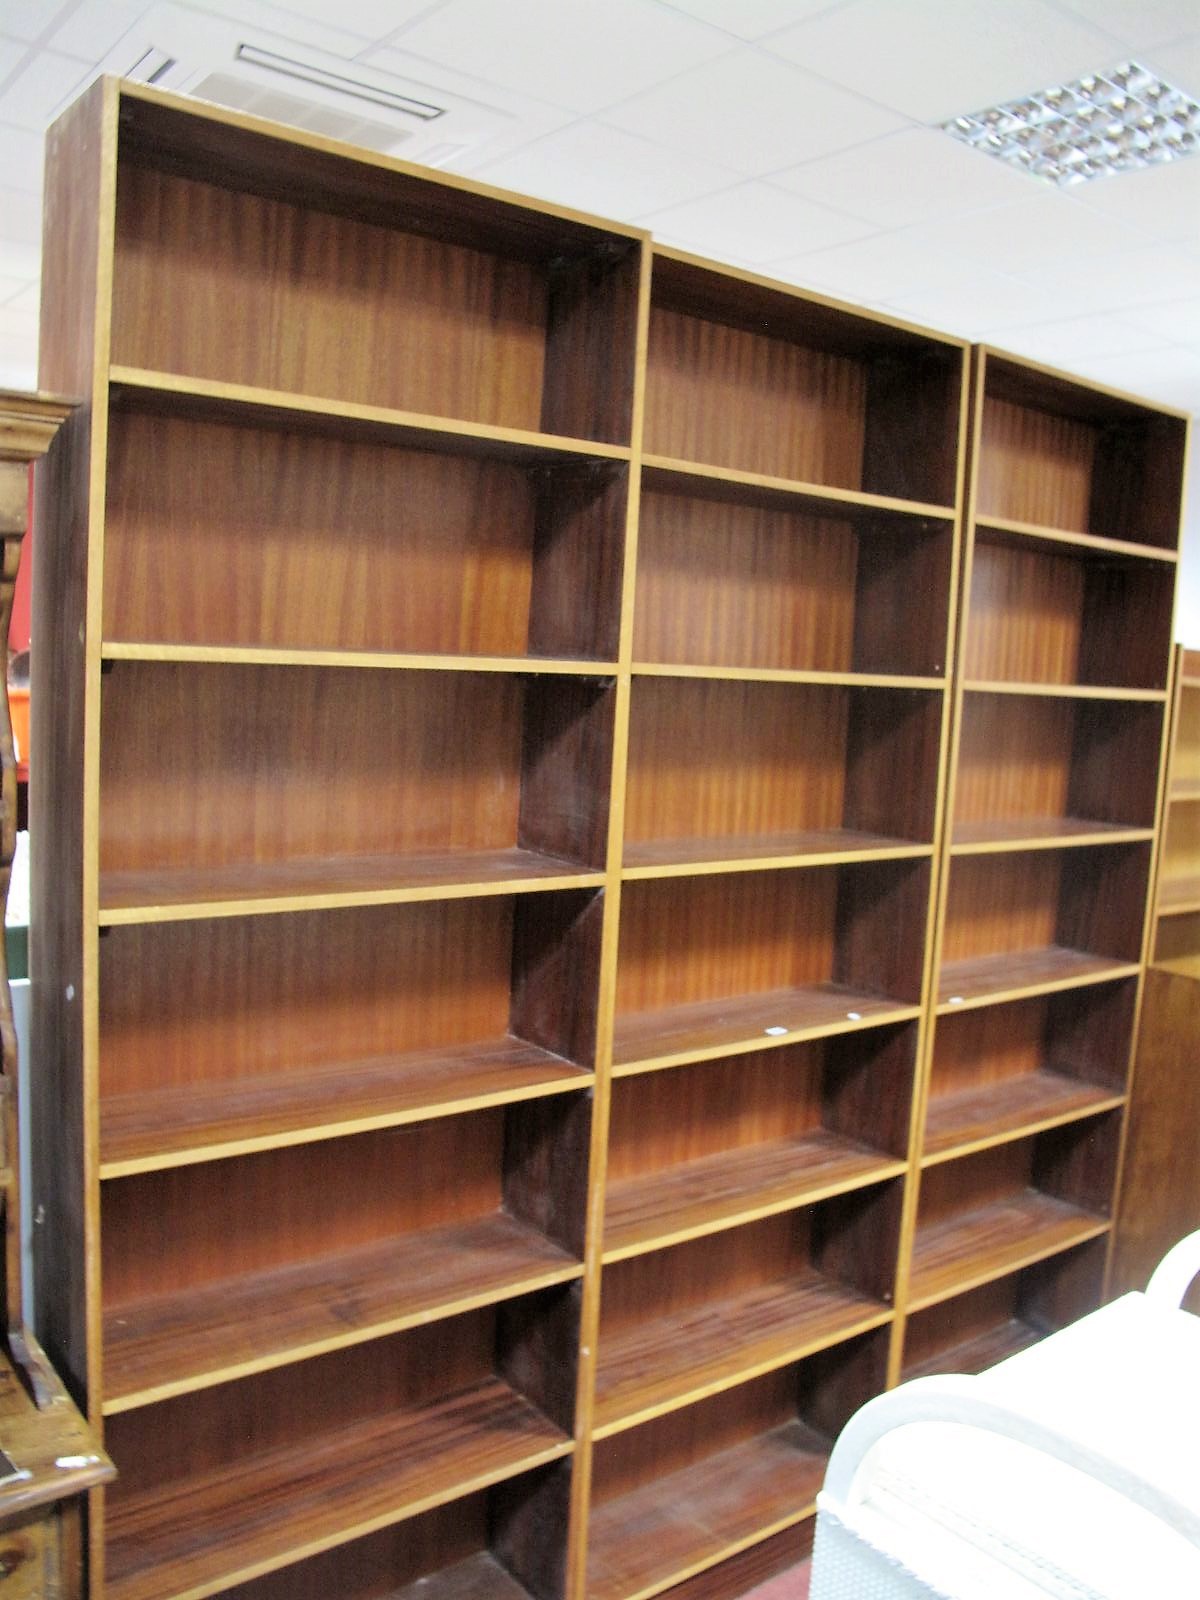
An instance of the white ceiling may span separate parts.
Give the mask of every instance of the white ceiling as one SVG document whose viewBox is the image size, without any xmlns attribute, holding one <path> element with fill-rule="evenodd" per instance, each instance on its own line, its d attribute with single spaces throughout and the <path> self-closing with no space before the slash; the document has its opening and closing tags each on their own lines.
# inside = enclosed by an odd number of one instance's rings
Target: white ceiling
<svg viewBox="0 0 1200 1600">
<path fill-rule="evenodd" d="M 236 0 L 202 0 L 188 8 L 233 19 L 263 40 L 318 50 L 484 103 L 504 114 L 500 131 L 448 163 L 459 172 L 649 227 L 661 240 L 1012 350 L 1192 411 L 1200 411 L 1200 157 L 1059 192 L 953 141 L 932 124 L 1133 57 L 1200 99 L 1200 0 L 665 0 Z M 118 45 L 133 46 L 152 0 L 0 0 L 0 385 L 35 382 L 42 130 Z M 1200 514 L 1189 572 L 1195 583 L 1193 642 L 1200 643 Z"/>
</svg>

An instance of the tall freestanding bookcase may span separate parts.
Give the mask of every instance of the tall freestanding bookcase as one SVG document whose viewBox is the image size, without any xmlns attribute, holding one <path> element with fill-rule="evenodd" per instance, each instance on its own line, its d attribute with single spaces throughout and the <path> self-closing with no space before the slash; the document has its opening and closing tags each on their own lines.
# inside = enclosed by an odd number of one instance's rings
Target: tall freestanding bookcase
<svg viewBox="0 0 1200 1600">
<path fill-rule="evenodd" d="M 51 131 L 42 381 L 86 399 L 44 482 L 37 579 L 35 852 L 41 1327 L 122 1472 L 91 1513 L 94 1600 L 384 1600 L 720 1600 L 803 1550 L 831 1437 L 869 1394 L 968 1336 L 978 1287 L 998 1276 L 986 1205 L 1034 1177 L 1023 1215 L 1093 1272 L 1115 1169 L 1124 1068 L 1100 1037 L 1132 1022 L 1155 806 L 1174 539 L 1165 509 L 1182 423 L 1166 421 L 1154 528 L 1029 529 L 1010 502 L 977 510 L 972 618 L 979 584 L 1013 615 L 982 637 L 957 735 L 961 860 L 942 868 L 969 390 L 964 344 L 652 246 L 643 234 L 111 80 L 97 86 Z M 1105 629 L 1131 595 L 1150 609 L 1112 693 L 1097 654 L 1059 696 L 1014 695 L 1008 651 L 1043 628 L 1040 580 L 1050 583 L 1052 635 Z M 1004 777 L 1033 721 L 1049 774 L 1033 798 Z M 1006 1050 L 993 1001 L 1027 1041 L 1053 1030 L 1054 1063 Z M 936 955 L 965 1016 L 933 1025 Z M 1104 751 L 1142 762 L 1133 797 L 1102 773 Z M 999 403 L 1026 405 L 1014 375 Z"/>
</svg>

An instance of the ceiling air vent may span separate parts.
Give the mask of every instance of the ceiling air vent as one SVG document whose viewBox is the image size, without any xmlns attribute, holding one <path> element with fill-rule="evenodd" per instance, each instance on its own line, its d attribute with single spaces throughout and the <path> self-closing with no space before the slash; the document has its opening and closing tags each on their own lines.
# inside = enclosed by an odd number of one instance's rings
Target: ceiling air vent
<svg viewBox="0 0 1200 1600">
<path fill-rule="evenodd" d="M 236 23 L 164 3 L 148 11 L 103 64 L 104 71 L 156 85 L 328 137 L 429 164 L 441 164 L 464 150 L 481 147 L 511 126 L 512 118 L 505 112 L 419 82 L 408 80 L 258 32 L 252 36 Z"/>
</svg>

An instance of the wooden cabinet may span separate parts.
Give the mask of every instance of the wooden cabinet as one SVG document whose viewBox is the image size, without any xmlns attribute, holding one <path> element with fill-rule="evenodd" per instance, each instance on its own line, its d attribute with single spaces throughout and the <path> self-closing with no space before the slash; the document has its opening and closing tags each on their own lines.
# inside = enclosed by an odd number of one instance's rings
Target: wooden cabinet
<svg viewBox="0 0 1200 1600">
<path fill-rule="evenodd" d="M 872 1392 L 959 1347 L 1012 1343 L 1082 1307 L 1102 1279 L 1156 813 L 1182 424 L 985 355 L 972 566 L 959 573 L 970 353 L 962 343 L 653 246 L 644 234 L 111 81 L 94 88 L 51 133 L 43 379 L 87 396 L 44 485 L 39 747 L 48 751 L 38 792 L 37 1035 L 46 1045 L 38 1129 L 44 1331 L 123 1472 L 91 1517 L 93 1600 L 308 1600 L 333 1592 L 356 1600 L 722 1600 L 802 1552 L 831 1439 Z M 947 829 L 947 757 L 957 704 L 957 788 Z M 1105 635 L 1135 606 L 1140 624 L 1119 651 Z M 1064 462 L 1043 505 L 1038 461 Z M 961 578 L 966 666 L 955 677 Z"/>
<path fill-rule="evenodd" d="M 1132 1054 L 1138 1018 L 1158 817 L 1187 421 L 1183 418 L 985 348 L 975 353 L 971 479 L 964 545 L 955 722 L 941 865 L 937 1000 L 929 1038 L 902 1370 L 907 1375 L 984 1367 L 1092 1308 L 1104 1292 L 1118 1188 Z"/>
</svg>

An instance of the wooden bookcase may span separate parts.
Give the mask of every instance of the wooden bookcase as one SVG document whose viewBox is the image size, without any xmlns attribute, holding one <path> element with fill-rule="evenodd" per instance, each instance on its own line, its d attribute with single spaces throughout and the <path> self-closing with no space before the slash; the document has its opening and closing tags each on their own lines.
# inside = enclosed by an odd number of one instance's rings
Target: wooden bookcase
<svg viewBox="0 0 1200 1600">
<path fill-rule="evenodd" d="M 1134 1090 L 1130 1106 L 1128 1144 L 1113 1264 L 1114 1286 L 1122 1291 L 1142 1288 L 1159 1260 L 1178 1239 L 1200 1226 L 1200 1082 L 1195 1067 L 1195 1046 L 1200 1015 L 1200 651 L 1176 647 L 1172 676 L 1170 753 L 1167 765 L 1163 824 L 1157 863 L 1152 944 L 1138 1034 Z M 1200 1302 L 1193 1293 L 1193 1310 Z"/>
<path fill-rule="evenodd" d="M 43 382 L 86 398 L 43 479 L 35 794 L 35 1002 L 41 1331 L 123 1471 L 92 1511 L 91 1592 L 123 1600 L 310 1595 L 716 1600 L 800 1548 L 830 1439 L 861 1400 L 902 1374 L 981 1365 L 1080 1314 L 1105 1287 L 1156 856 L 1185 420 L 986 349 L 977 354 L 969 439 L 964 345 L 668 251 L 632 231 L 109 82 L 71 111 L 51 136 Z M 1185 669 L 1176 677 L 1176 759 L 1159 874 L 1160 959 L 1196 960 L 1200 711 Z M 972 471 L 961 567 L 957 534 L 969 443 Z"/>
<path fill-rule="evenodd" d="M 937 992 L 922 1079 L 920 1174 L 903 1289 L 903 1375 L 979 1370 L 1097 1305 L 1106 1286 L 1149 922 L 1151 877 L 1159 817 L 1187 424 L 1184 418 L 986 348 L 975 352 L 970 480 L 963 549 L 954 724 L 939 885 Z"/>
</svg>

